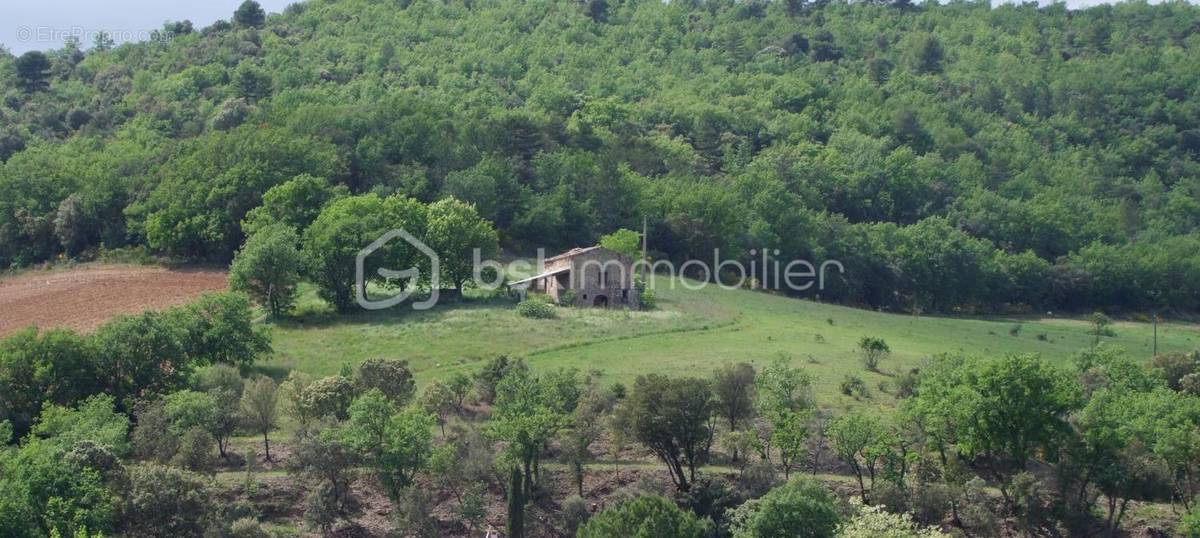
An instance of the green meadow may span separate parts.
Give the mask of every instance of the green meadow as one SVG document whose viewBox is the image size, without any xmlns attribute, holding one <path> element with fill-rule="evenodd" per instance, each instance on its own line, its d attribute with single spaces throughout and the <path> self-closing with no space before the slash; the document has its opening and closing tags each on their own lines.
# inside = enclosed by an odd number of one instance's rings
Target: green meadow
<svg viewBox="0 0 1200 538">
<path fill-rule="evenodd" d="M 389 310 L 337 316 L 327 311 L 309 288 L 304 290 L 298 316 L 273 323 L 274 354 L 261 367 L 279 377 L 294 369 L 317 375 L 331 375 L 371 357 L 408 359 L 420 384 L 459 371 L 473 371 L 481 361 L 499 355 L 522 357 L 538 370 L 566 367 L 601 371 L 604 381 L 629 383 L 638 375 L 650 373 L 705 376 L 722 363 L 744 361 L 760 366 L 779 357 L 805 368 L 813 376 L 816 395 L 823 407 L 842 408 L 854 405 L 891 406 L 892 378 L 940 353 L 991 355 L 1034 352 L 1060 364 L 1095 342 L 1086 319 L 1043 316 L 974 318 L 922 316 L 876 312 L 745 290 L 724 289 L 711 285 L 695 290 L 696 283 L 659 277 L 654 280 L 657 309 L 636 311 L 557 308 L 558 319 L 541 320 L 518 317 L 509 298 L 472 296 L 456 302 L 444 302 L 429 311 L 415 311 L 404 305 Z M 1100 339 L 1108 345 L 1119 346 L 1135 357 L 1151 358 L 1154 328 L 1148 323 L 1118 321 L 1112 325 L 1114 335 Z M 1200 327 L 1193 323 L 1160 321 L 1158 328 L 1159 352 L 1190 350 L 1200 347 Z M 892 350 L 877 372 L 865 371 L 856 343 L 863 335 L 883 338 Z M 848 375 L 860 376 L 867 386 L 867 396 L 854 398 L 839 393 L 838 385 Z"/>
</svg>

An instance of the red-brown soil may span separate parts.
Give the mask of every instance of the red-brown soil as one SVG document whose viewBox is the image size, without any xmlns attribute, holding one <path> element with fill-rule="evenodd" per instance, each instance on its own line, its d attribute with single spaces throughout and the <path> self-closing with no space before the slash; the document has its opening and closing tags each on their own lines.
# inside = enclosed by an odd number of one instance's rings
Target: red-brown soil
<svg viewBox="0 0 1200 538">
<path fill-rule="evenodd" d="M 225 272 L 211 269 L 170 269 L 161 267 L 121 265 L 91 265 L 72 269 L 33 270 L 10 276 L 0 276 L 0 337 L 31 325 L 41 328 L 66 327 L 85 332 L 92 330 L 114 316 L 161 309 L 187 302 L 202 294 L 227 289 Z"/>
</svg>

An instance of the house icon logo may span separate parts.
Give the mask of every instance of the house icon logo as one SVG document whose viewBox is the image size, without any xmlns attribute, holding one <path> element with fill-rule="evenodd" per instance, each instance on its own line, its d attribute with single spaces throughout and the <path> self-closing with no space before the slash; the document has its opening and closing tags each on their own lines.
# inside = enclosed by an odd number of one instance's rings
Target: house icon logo
<svg viewBox="0 0 1200 538">
<path fill-rule="evenodd" d="M 389 308 L 407 300 L 415 291 L 420 277 L 420 268 L 414 266 L 406 269 L 396 270 L 380 267 L 376 273 L 385 279 L 409 279 L 410 284 L 404 287 L 400 293 L 385 299 L 372 300 L 367 297 L 366 290 L 365 260 L 373 253 L 397 238 L 401 239 L 429 259 L 430 273 L 428 277 L 430 292 L 428 299 L 411 304 L 414 310 L 426 310 L 432 308 L 438 302 L 440 286 L 440 259 L 436 252 L 419 239 L 402 229 L 392 229 L 358 252 L 355 262 L 355 298 L 358 305 L 367 310 L 379 310 Z"/>
</svg>

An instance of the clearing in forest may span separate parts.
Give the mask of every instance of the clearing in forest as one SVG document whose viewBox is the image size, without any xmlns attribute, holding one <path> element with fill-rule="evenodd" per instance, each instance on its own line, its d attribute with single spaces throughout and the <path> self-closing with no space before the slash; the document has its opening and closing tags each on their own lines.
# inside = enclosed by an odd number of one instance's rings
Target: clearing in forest
<svg viewBox="0 0 1200 538">
<path fill-rule="evenodd" d="M 85 332 L 94 329 L 114 316 L 161 309 L 188 302 L 203 294 L 226 289 L 226 276 L 223 271 L 208 269 L 175 269 L 151 266 L 129 265 L 87 265 L 53 270 L 31 270 L 8 276 L 0 276 L 0 337 L 32 325 L 42 328 L 66 327 Z"/>
</svg>

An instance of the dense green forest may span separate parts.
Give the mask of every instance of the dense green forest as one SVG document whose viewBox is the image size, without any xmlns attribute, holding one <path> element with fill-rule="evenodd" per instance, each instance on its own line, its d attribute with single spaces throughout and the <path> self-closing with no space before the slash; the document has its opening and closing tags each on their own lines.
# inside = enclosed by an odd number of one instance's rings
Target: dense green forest
<svg viewBox="0 0 1200 538">
<path fill-rule="evenodd" d="M 311 0 L 266 17 L 252 11 L 201 29 L 186 21 L 166 23 L 160 41 L 114 47 L 104 40 L 18 57 L 0 51 L 0 268 L 131 246 L 178 258 L 228 262 L 247 236 L 242 221 L 269 189 L 304 173 L 358 193 L 398 194 L 429 203 L 450 195 L 469 202 L 498 229 L 501 245 L 518 252 L 594 243 L 599 235 L 649 219 L 653 250 L 661 258 L 750 258 L 749 248 L 778 248 L 780 259 L 841 260 L 848 270 L 821 298 L 874 307 L 935 310 L 1007 310 L 1029 308 L 1197 309 L 1200 300 L 1200 109 L 1200 8 L 1182 2 L 1130 3 L 1072 11 L 1060 4 L 1039 8 L 1033 5 L 782 2 L 580 2 Z"/>
</svg>

